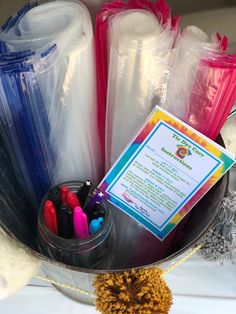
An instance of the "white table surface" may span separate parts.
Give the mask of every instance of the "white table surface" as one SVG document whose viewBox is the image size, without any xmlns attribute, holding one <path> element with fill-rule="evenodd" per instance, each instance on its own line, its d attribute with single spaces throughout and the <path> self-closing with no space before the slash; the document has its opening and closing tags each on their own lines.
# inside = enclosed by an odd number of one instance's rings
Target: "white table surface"
<svg viewBox="0 0 236 314">
<path fill-rule="evenodd" d="M 236 314 L 236 266 L 228 262 L 223 266 L 206 262 L 196 255 L 166 276 L 166 280 L 174 294 L 174 304 L 171 310 L 171 314 Z M 97 313 L 94 307 L 73 301 L 63 295 L 51 286 L 37 280 L 33 280 L 31 284 L 26 287 L 16 295 L 6 300 L 0 301 L 0 314 L 7 314 L 70 314 L 93 314 Z"/>
</svg>

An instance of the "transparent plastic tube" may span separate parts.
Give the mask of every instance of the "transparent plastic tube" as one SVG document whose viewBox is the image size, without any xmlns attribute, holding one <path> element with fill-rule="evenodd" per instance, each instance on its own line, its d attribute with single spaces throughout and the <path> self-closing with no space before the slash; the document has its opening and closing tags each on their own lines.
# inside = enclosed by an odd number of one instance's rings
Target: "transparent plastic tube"
<svg viewBox="0 0 236 314">
<path fill-rule="evenodd" d="M 69 1 L 55 1 L 44 3 L 32 2 L 23 8 L 3 26 L 0 36 L 0 113 L 6 135 L 5 139 L 12 151 L 16 170 L 34 205 L 38 204 L 52 183 L 57 183 L 70 180 L 83 179 L 91 179 L 95 184 L 100 180 L 101 170 L 101 159 L 98 138 L 96 98 L 96 82 L 92 22 L 88 12 L 82 2 Z"/>
</svg>

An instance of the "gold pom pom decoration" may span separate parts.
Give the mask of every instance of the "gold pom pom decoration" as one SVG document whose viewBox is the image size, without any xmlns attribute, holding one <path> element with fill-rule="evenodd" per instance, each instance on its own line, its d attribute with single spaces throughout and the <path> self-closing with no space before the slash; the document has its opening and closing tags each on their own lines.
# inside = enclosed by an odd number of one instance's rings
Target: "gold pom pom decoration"
<svg viewBox="0 0 236 314">
<path fill-rule="evenodd" d="M 97 276 L 93 285 L 96 292 L 96 304 L 97 310 L 104 314 L 123 314 L 167 314 L 169 311 L 172 304 L 172 294 L 169 288 L 163 278 L 163 271 L 155 267 L 155 268 L 132 270 L 121 273 L 105 273 Z"/>
</svg>

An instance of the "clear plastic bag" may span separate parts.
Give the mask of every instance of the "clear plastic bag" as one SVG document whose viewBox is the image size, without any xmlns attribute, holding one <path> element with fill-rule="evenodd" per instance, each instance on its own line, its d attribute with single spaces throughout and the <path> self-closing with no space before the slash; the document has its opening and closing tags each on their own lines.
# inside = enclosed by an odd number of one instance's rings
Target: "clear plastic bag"
<svg viewBox="0 0 236 314">
<path fill-rule="evenodd" d="M 45 3 L 31 2 L 22 9 L 4 25 L 0 34 L 0 114 L 4 127 L 5 140 L 9 146 L 16 170 L 32 202 L 36 207 L 51 185 L 70 180 L 89 179 L 96 183 L 99 181 L 101 173 L 101 160 L 98 136 L 96 105 L 96 82 L 92 23 L 86 7 L 78 1 L 54 1 Z"/>
</svg>

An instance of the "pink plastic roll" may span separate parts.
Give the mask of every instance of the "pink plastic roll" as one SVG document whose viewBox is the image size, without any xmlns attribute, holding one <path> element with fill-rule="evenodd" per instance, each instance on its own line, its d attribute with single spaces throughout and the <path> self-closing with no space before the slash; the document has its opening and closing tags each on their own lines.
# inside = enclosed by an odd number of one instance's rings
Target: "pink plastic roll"
<svg viewBox="0 0 236 314">
<path fill-rule="evenodd" d="M 100 142 L 103 156 L 103 160 L 105 160 L 105 131 L 106 109 L 107 86 L 108 68 L 108 57 L 107 42 L 108 22 L 110 17 L 128 8 L 125 1 L 114 1 L 111 3 L 106 3 L 101 9 L 96 18 L 96 30 L 95 34 L 96 54 L 97 76 L 97 113 L 99 134 Z"/>
<path fill-rule="evenodd" d="M 201 61 L 198 66 L 194 83 L 189 101 L 188 114 L 185 121 L 200 132 L 212 139 L 215 140 L 227 118 L 236 100 L 236 55 L 226 55 L 215 56 L 215 58 L 206 58 Z"/>
<path fill-rule="evenodd" d="M 109 20 L 122 11 L 132 9 L 136 10 L 141 9 L 147 10 L 155 15 L 158 21 L 164 29 L 167 28 L 172 32 L 172 36 L 177 37 L 179 33 L 179 17 L 172 17 L 170 6 L 166 2 L 166 0 L 153 1 L 147 0 L 130 0 L 126 1 L 116 0 L 104 4 L 96 18 L 96 47 L 97 69 L 97 81 L 98 86 L 97 90 L 98 98 L 97 102 L 98 104 L 98 119 L 100 142 L 104 159 L 105 157 L 105 131 L 106 109 L 107 97 L 108 75 L 109 54 L 108 41 Z"/>
<path fill-rule="evenodd" d="M 189 102 L 195 82 L 199 82 L 200 86 L 202 81 L 200 70 L 198 81 L 197 78 L 197 74 L 201 60 L 205 60 L 210 57 L 214 59 L 224 53 L 224 51 L 227 47 L 227 38 L 222 36 L 218 33 L 210 37 L 201 29 L 195 26 L 188 26 L 182 32 L 175 44 L 175 51 L 174 60 L 171 72 L 171 78 L 168 85 L 167 98 L 163 108 L 165 109 L 177 117 L 182 120 L 188 121 L 188 116 Z"/>
<path fill-rule="evenodd" d="M 214 127 L 212 126 L 208 135 L 208 136 L 214 140 L 217 137 L 221 130 L 236 100 L 236 55 L 226 55 L 223 60 L 227 63 L 223 65 L 231 68 L 231 72 L 230 79 L 223 98 L 222 101 L 223 109 L 221 105 L 221 107 L 218 111 L 216 116 L 214 120 Z"/>
</svg>

